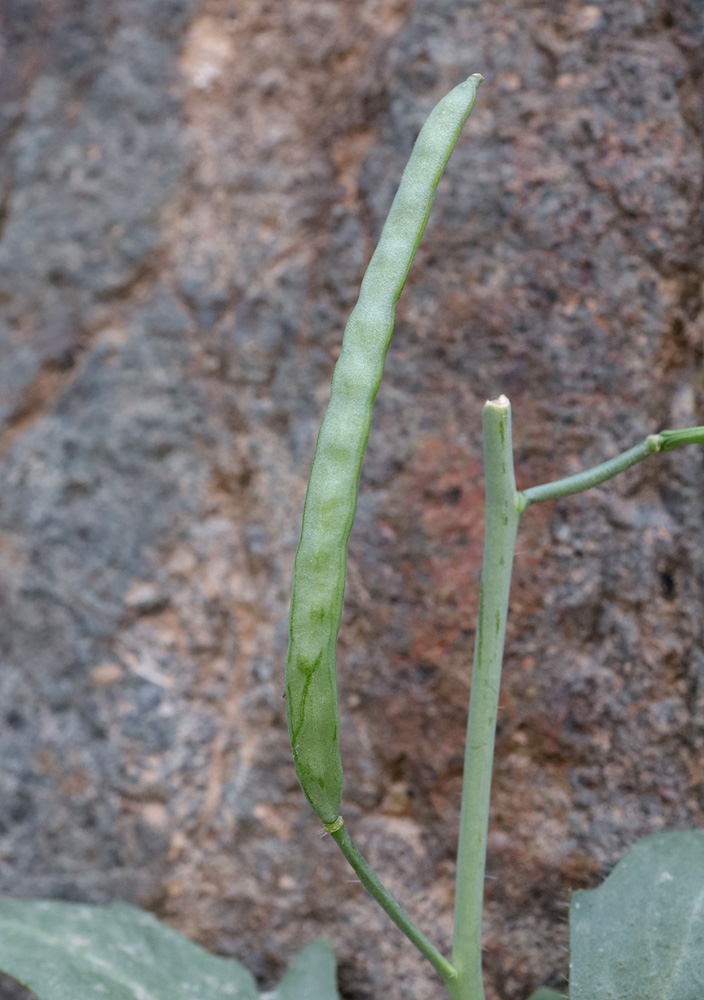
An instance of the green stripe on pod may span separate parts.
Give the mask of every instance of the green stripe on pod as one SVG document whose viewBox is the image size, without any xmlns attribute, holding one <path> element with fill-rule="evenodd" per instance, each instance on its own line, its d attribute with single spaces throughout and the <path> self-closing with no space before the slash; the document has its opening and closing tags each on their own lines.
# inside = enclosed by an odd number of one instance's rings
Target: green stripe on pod
<svg viewBox="0 0 704 1000">
<path fill-rule="evenodd" d="M 432 111 L 418 137 L 361 286 L 359 298 L 346 327 L 341 352 L 333 374 L 329 405 L 320 429 L 305 501 L 301 536 L 295 560 L 286 677 L 287 718 L 296 769 L 302 788 L 315 812 L 325 824 L 335 823 L 339 813 L 343 780 L 339 746 L 339 722 L 335 654 L 344 596 L 348 540 L 355 514 L 361 466 L 370 430 L 372 412 L 393 328 L 396 303 L 404 285 L 430 213 L 437 185 L 474 103 L 481 76 L 476 73 L 445 96 Z"/>
</svg>

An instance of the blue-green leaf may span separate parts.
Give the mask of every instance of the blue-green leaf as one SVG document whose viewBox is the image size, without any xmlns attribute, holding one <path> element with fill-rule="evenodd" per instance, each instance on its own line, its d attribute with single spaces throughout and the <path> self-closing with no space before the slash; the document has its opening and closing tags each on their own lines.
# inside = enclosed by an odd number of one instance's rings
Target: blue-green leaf
<svg viewBox="0 0 704 1000">
<path fill-rule="evenodd" d="M 31 902 L 0 900 L 0 969 L 26 986 L 41 1000 L 257 1000 L 259 994 L 254 979 L 241 964 L 234 960 L 213 956 L 175 931 L 163 925 L 151 914 L 125 904 L 97 907 L 58 902 Z"/>
<path fill-rule="evenodd" d="M 340 1000 L 337 987 L 336 962 L 334 953 L 329 943 L 323 939 L 319 939 L 306 947 L 293 959 L 284 977 L 275 990 L 263 996 L 261 1000 Z"/>
<path fill-rule="evenodd" d="M 702 1000 L 704 996 L 704 830 L 653 835 L 641 841 L 629 850 L 599 889 L 573 893 L 570 914 L 571 966 L 570 1000 Z"/>
<path fill-rule="evenodd" d="M 542 987 L 537 990 L 530 996 L 529 1000 L 568 1000 L 565 994 L 557 992 L 548 988 Z"/>
</svg>

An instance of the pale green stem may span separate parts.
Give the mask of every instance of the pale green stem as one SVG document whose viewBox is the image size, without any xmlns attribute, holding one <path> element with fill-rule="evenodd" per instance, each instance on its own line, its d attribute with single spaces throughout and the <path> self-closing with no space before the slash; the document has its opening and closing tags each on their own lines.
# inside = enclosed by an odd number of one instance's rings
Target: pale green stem
<svg viewBox="0 0 704 1000">
<path fill-rule="evenodd" d="M 641 443 L 621 454 L 595 467 L 554 482 L 530 488 L 519 494 L 519 508 L 521 512 L 528 506 L 539 501 L 556 499 L 578 493 L 604 482 L 653 454 L 670 451 L 679 446 L 693 443 L 704 444 L 704 427 L 695 427 L 679 430 L 666 430 L 650 435 Z"/>
<path fill-rule="evenodd" d="M 334 823 L 325 825 L 326 829 L 335 840 L 349 863 L 358 876 L 362 884 L 399 928 L 428 960 L 448 986 L 456 979 L 456 970 L 452 965 L 417 927 L 403 909 L 383 885 L 351 839 L 340 816 Z"/>
<path fill-rule="evenodd" d="M 515 486 L 511 432 L 511 413 L 509 401 L 504 396 L 486 404 L 483 413 L 486 496 L 485 538 L 478 625 L 476 637 L 464 771 L 464 779 L 458 854 L 454 942 L 452 959 L 458 977 L 447 984 L 452 1000 L 484 1000 L 481 954 L 481 936 L 490 794 L 496 723 L 513 556 L 519 518 L 527 506 L 538 501 L 568 496 L 602 483 L 653 454 L 691 443 L 704 444 L 704 427 L 660 432 L 620 455 L 596 467 L 558 481 L 518 493 Z"/>
<path fill-rule="evenodd" d="M 655 435 L 660 441 L 660 450 L 666 452 L 681 445 L 695 443 L 704 445 L 704 426 L 699 426 L 690 428 L 673 430 L 664 430 Z"/>
<path fill-rule="evenodd" d="M 453 1000 L 484 1000 L 481 954 L 481 935 L 491 780 L 501 672 L 514 548 L 519 518 L 519 500 L 514 477 L 510 403 L 505 396 L 485 404 L 483 412 L 484 452 L 486 493 L 485 540 L 466 747 L 457 867 L 453 961 L 458 977 L 447 985 Z"/>
</svg>

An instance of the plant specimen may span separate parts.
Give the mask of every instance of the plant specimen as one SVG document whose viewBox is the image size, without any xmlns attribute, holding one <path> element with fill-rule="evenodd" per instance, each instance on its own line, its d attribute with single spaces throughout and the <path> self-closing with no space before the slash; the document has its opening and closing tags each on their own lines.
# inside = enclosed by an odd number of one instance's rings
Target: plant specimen
<svg viewBox="0 0 704 1000">
<path fill-rule="evenodd" d="M 486 403 L 483 413 L 486 508 L 485 543 L 468 724 L 458 854 L 453 951 L 450 959 L 442 955 L 386 890 L 354 844 L 340 814 L 342 790 L 335 651 L 343 604 L 348 540 L 354 517 L 361 466 L 398 300 L 430 213 L 437 185 L 473 105 L 481 78 L 476 74 L 450 92 L 435 108 L 418 137 L 348 324 L 312 466 L 294 572 L 289 653 L 286 674 L 287 716 L 297 775 L 311 805 L 368 890 L 441 976 L 452 1000 L 482 1000 L 481 931 L 491 772 L 514 548 L 521 515 L 531 504 L 576 493 L 602 482 L 650 456 L 690 443 L 704 444 L 704 427 L 662 431 L 597 467 L 558 481 L 518 491 L 514 474 L 510 404 L 505 395 Z M 703 1000 L 704 984 L 704 831 L 652 835 L 634 846 L 599 889 L 574 893 L 571 906 L 570 1000 Z M 252 976 L 237 961 L 213 957 L 138 909 L 120 904 L 104 908 L 53 902 L 21 902 L 0 900 L 0 967 L 33 990 L 40 1000 L 201 1000 L 256 1000 L 260 995 Z M 333 955 L 326 942 L 315 942 L 297 956 L 280 984 L 265 1000 L 337 1000 Z M 561 995 L 542 987 L 531 1000 L 554 1000 Z"/>
</svg>

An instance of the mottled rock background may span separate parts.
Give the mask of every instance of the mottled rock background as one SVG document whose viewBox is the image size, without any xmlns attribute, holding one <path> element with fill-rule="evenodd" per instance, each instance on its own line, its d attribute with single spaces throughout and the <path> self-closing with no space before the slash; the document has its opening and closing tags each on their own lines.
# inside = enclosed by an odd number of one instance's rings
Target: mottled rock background
<svg viewBox="0 0 704 1000">
<path fill-rule="evenodd" d="M 322 931 L 336 944 L 343 997 L 430 1000 L 442 992 L 434 974 L 367 899 L 302 799 L 291 764 L 281 695 L 290 575 L 308 466 L 346 316 L 418 128 L 437 98 L 472 71 L 486 76 L 477 105 L 449 167 L 404 297 L 375 416 L 351 550 L 346 608 L 339 655 L 348 823 L 375 866 L 432 937 L 449 947 L 461 760 L 482 534 L 480 411 L 484 398 L 504 391 L 513 399 L 519 485 L 541 482 L 612 456 L 658 427 L 704 421 L 703 197 L 704 7 L 696 0 L 110 0 L 3 0 L 0 75 L 0 860 L 0 889 L 15 896 L 138 902 L 213 950 L 238 957 L 269 987 L 295 951 Z M 704 453 L 691 448 L 643 465 L 593 493 L 528 511 L 519 541 L 499 735 L 489 866 L 486 960 L 490 1000 L 522 1000 L 539 981 L 560 988 L 567 970 L 565 908 L 570 889 L 596 885 L 628 845 L 648 832 L 704 824 Z"/>
</svg>

